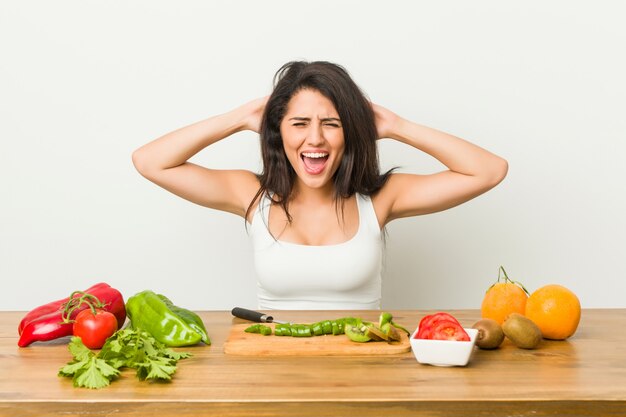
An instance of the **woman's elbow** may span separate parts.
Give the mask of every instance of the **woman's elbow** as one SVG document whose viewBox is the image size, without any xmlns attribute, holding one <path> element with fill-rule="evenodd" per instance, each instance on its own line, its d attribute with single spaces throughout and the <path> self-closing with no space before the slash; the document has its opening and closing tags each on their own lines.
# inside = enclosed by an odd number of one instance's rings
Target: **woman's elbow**
<svg viewBox="0 0 626 417">
<path fill-rule="evenodd" d="M 147 177 L 150 171 L 150 166 L 148 162 L 148 158 L 145 155 L 142 148 L 139 148 L 132 153 L 132 162 L 135 168 L 142 176 Z"/>
<path fill-rule="evenodd" d="M 508 172 L 508 168 L 509 168 L 507 160 L 499 157 L 496 157 L 489 172 L 490 172 L 489 176 L 489 180 L 491 187 L 494 187 L 504 180 Z"/>
</svg>

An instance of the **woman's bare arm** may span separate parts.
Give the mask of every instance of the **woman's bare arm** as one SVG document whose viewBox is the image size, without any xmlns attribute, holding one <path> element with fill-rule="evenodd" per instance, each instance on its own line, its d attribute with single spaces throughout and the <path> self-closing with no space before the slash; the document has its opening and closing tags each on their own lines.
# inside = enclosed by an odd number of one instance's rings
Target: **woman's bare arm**
<svg viewBox="0 0 626 417">
<path fill-rule="evenodd" d="M 429 175 L 393 174 L 383 188 L 375 197 L 374 201 L 381 226 L 395 219 L 440 211 L 453 207 L 469 200 L 491 189 L 504 179 L 508 170 L 508 164 L 506 160 L 474 144 L 449 134 L 411 122 L 378 105 L 373 105 L 379 137 L 394 139 L 411 146 L 432 156 L 445 165 L 449 170 Z"/>
<path fill-rule="evenodd" d="M 169 191 L 192 202 L 214 209 L 230 212 L 244 217 L 249 204 L 259 187 L 259 183 L 255 174 L 244 170 L 218 170 L 202 167 L 187 161 L 193 156 L 208 146 L 237 132 L 245 130 L 259 131 L 260 122 L 267 98 L 261 98 L 248 103 L 229 112 L 209 118 L 169 133 L 137 149 L 132 156 L 133 163 L 138 171 L 149 180 Z"/>
</svg>

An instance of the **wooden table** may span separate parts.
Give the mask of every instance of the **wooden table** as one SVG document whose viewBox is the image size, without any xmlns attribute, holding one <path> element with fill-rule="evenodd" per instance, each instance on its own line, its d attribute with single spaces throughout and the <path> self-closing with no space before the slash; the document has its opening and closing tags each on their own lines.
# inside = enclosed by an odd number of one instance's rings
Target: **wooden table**
<svg viewBox="0 0 626 417">
<path fill-rule="evenodd" d="M 200 313 L 208 328 L 213 345 L 187 348 L 195 356 L 180 362 L 178 371 L 172 383 L 150 383 L 137 381 L 132 370 L 126 371 L 106 389 L 92 390 L 73 388 L 70 378 L 56 377 L 58 369 L 72 358 L 66 348 L 67 338 L 51 342 L 34 344 L 26 348 L 17 348 L 17 325 L 24 312 L 0 312 L 0 416 L 118 416 L 260 416 L 278 415 L 318 416 L 335 415 L 368 416 L 492 416 L 626 416 L 626 309 L 583 310 L 581 324 L 575 336 L 566 341 L 544 341 L 538 350 L 521 350 L 506 341 L 500 349 L 493 351 L 476 350 L 467 367 L 444 368 L 418 364 L 411 353 L 390 356 L 306 357 L 253 357 L 225 355 L 223 349 L 231 324 L 241 321 L 222 311 Z M 306 322 L 345 316 L 347 312 L 280 312 L 281 319 Z M 393 311 L 396 321 L 412 329 L 428 311 Z M 480 318 L 477 310 L 451 311 L 467 327 Z M 376 320 L 378 312 L 353 313 L 368 320 Z"/>
</svg>

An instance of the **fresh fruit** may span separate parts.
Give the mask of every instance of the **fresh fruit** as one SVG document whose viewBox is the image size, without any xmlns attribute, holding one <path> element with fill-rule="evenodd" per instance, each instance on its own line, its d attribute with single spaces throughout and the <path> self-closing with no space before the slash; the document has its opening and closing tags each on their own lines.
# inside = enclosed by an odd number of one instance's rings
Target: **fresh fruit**
<svg viewBox="0 0 626 417">
<path fill-rule="evenodd" d="M 367 330 L 366 331 L 366 336 L 375 341 L 389 341 L 389 337 L 379 328 L 377 327 L 372 323 L 366 323 Z"/>
<path fill-rule="evenodd" d="M 385 334 L 387 337 L 389 341 L 401 341 L 401 335 L 397 327 L 392 324 L 390 323 L 392 322 L 387 322 L 382 325 L 381 329 Z"/>
<path fill-rule="evenodd" d="M 502 328 L 504 335 L 514 343 L 517 347 L 525 349 L 533 349 L 538 346 L 542 338 L 542 334 L 538 326 L 533 321 L 518 313 L 511 313 L 503 323 Z"/>
<path fill-rule="evenodd" d="M 581 316 L 581 307 L 578 297 L 570 290 L 560 285 L 551 284 L 540 288 L 531 294 L 527 302 L 524 315 L 537 324 L 545 339 L 564 340 L 571 336 L 576 332 Z"/>
<path fill-rule="evenodd" d="M 90 349 L 100 349 L 104 344 L 107 338 L 113 335 L 118 330 L 118 323 L 116 317 L 110 312 L 99 309 L 93 309 L 89 308 L 80 312 L 76 317 L 73 327 L 73 334 L 81 339 L 84 345 Z"/>
<path fill-rule="evenodd" d="M 360 322 L 354 324 L 346 324 L 344 329 L 346 334 L 350 340 L 361 343 L 366 342 L 373 340 L 367 335 L 368 327 L 364 324 Z"/>
<path fill-rule="evenodd" d="M 488 289 L 483 299 L 481 307 L 481 317 L 493 319 L 501 325 L 510 313 L 514 313 L 525 314 L 526 303 L 528 296 L 528 292 L 521 283 L 511 280 L 502 266 L 500 267 L 497 281 Z M 501 283 L 501 274 L 505 277 Z"/>
<path fill-rule="evenodd" d="M 478 334 L 476 338 L 476 344 L 479 348 L 486 349 L 495 349 L 499 347 L 503 341 L 505 336 L 501 326 L 496 320 L 486 318 L 488 319 L 481 319 L 471 327 L 478 330 Z"/>
</svg>

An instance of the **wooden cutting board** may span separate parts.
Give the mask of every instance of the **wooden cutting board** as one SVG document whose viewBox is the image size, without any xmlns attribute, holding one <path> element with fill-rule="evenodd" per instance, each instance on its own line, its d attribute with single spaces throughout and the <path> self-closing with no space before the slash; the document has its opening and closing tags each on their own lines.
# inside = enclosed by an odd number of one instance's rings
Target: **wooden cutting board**
<svg viewBox="0 0 626 417">
<path fill-rule="evenodd" d="M 272 335 L 265 336 L 253 333 L 246 333 L 244 330 L 251 325 L 250 323 L 233 325 L 228 338 L 224 345 L 224 353 L 234 355 L 279 356 L 299 356 L 346 355 L 350 356 L 357 355 L 379 355 L 398 354 L 410 351 L 410 343 L 407 335 L 402 331 L 402 341 L 393 343 L 379 342 L 354 343 L 344 335 L 330 335 L 307 337 L 278 336 Z M 267 324 L 273 331 L 274 324 Z"/>
</svg>

